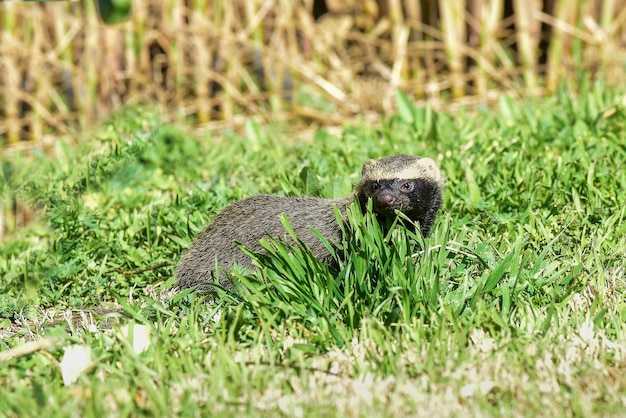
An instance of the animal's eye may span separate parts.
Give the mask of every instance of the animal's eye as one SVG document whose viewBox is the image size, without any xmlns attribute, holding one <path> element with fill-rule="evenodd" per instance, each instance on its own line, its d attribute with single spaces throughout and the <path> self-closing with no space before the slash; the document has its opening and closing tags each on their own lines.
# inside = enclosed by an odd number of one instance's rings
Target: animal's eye
<svg viewBox="0 0 626 418">
<path fill-rule="evenodd" d="M 371 191 L 373 192 L 377 191 L 380 187 L 379 183 L 375 182 L 374 181 L 371 185 Z"/>
<path fill-rule="evenodd" d="M 414 186 L 415 185 L 411 182 L 403 182 L 400 186 L 401 190 L 404 192 L 409 192 L 413 190 Z"/>
</svg>

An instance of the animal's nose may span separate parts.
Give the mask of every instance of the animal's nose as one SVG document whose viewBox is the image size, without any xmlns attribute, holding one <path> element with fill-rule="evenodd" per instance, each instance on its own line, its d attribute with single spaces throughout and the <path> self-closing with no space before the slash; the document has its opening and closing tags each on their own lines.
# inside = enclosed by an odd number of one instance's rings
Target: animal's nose
<svg viewBox="0 0 626 418">
<path fill-rule="evenodd" d="M 380 193 L 377 199 L 380 204 L 386 205 L 390 205 L 394 203 L 395 201 L 395 197 L 390 193 Z"/>
</svg>

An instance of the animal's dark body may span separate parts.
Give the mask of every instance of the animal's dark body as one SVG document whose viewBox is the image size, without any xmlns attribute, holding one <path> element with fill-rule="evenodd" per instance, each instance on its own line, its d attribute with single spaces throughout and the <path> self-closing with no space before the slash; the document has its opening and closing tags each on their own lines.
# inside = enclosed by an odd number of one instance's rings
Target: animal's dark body
<svg viewBox="0 0 626 418">
<path fill-rule="evenodd" d="M 215 267 L 227 272 L 236 263 L 252 269 L 251 259 L 237 246 L 238 242 L 255 251 L 262 251 L 259 240 L 268 235 L 277 238 L 288 238 L 280 219 L 281 214 L 285 214 L 297 236 L 310 247 L 314 255 L 322 261 L 330 261 L 330 254 L 321 241 L 310 230 L 315 229 L 331 243 L 340 241 L 342 232 L 337 223 L 334 210 L 335 205 L 345 218 L 348 206 L 355 201 L 353 196 L 341 199 L 303 198 L 263 195 L 259 195 L 228 205 L 203 231 L 184 255 L 176 271 L 177 287 L 182 289 L 197 285 L 199 289 L 208 289 L 217 278 L 222 286 L 233 289 L 233 285 L 223 273 L 216 277 Z M 421 234 L 428 235 L 441 204 L 445 181 L 435 162 L 431 159 L 405 155 L 396 155 L 366 162 L 363 167 L 361 180 L 354 191 L 362 210 L 366 208 L 368 200 L 372 200 L 374 213 L 383 221 L 395 219 L 397 209 L 420 224 Z"/>
</svg>

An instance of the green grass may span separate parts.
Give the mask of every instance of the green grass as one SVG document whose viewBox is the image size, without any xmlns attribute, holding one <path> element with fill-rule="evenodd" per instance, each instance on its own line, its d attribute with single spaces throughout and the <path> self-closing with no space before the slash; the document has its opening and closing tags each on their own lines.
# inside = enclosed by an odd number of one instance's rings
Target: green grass
<svg viewBox="0 0 626 418">
<path fill-rule="evenodd" d="M 183 128 L 160 123 L 151 112 L 127 109 L 102 127 L 92 140 L 76 145 L 56 144 L 52 154 L 13 158 L 3 164 L 2 196 L 17 194 L 42 210 L 42 221 L 16 233 L 0 245 L 0 348 L 9 349 L 42 335 L 54 339 L 54 347 L 10 360 L 0 366 L 0 411 L 9 416 L 223 415 L 318 416 L 621 416 L 626 406 L 626 281 L 624 277 L 626 246 L 626 114 L 623 92 L 584 82 L 576 95 L 564 87 L 554 96 L 517 103 L 503 95 L 496 109 L 462 110 L 453 115 L 415 107 L 401 94 L 397 96 L 398 112 L 375 129 L 347 125 L 339 137 L 320 129 L 310 143 L 294 143 L 277 128 L 248 123 L 244 134 L 227 133 L 220 138 L 187 134 Z M 448 179 L 444 208 L 429 239 L 414 235 L 398 226 L 384 237 L 371 214 L 352 213 L 347 226 L 355 231 L 337 248 L 340 270 L 333 273 L 301 247 L 292 248 L 271 240 L 265 243 L 270 255 L 253 255 L 259 271 L 246 276 L 237 271 L 239 294 L 219 290 L 217 302 L 207 295 L 171 294 L 173 265 L 128 276 L 118 272 L 177 262 L 181 252 L 216 212 L 232 201 L 257 193 L 336 197 L 348 195 L 366 159 L 402 152 L 436 158 Z M 152 331 L 147 351 L 137 355 L 117 329 L 71 333 L 62 325 L 39 328 L 35 324 L 66 309 L 78 311 L 118 301 L 128 313 L 120 321 L 147 324 Z M 91 349 L 93 365 L 73 383 L 65 387 L 58 363 L 66 347 L 78 344 Z"/>
</svg>

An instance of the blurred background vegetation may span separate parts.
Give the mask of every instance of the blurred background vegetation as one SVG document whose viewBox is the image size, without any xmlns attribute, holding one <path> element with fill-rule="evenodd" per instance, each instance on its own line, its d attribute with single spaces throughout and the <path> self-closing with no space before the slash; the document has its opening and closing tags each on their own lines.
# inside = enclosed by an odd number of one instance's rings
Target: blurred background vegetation
<svg viewBox="0 0 626 418">
<path fill-rule="evenodd" d="M 0 2 L 0 157 L 10 161 L 17 153 L 50 152 L 56 139 L 79 141 L 88 127 L 119 109 L 147 105 L 166 121 L 183 122 L 210 132 L 239 131 L 251 120 L 267 125 L 279 126 L 284 138 L 307 139 L 319 126 L 339 127 L 347 123 L 378 124 L 380 116 L 396 113 L 395 91 L 401 90 L 418 106 L 426 105 L 435 110 L 492 104 L 504 96 L 516 98 L 553 93 L 562 84 L 574 87 L 600 81 L 608 88 L 624 84 L 626 61 L 626 0 L 227 0 L 83 0 L 75 2 Z M 35 213 L 14 195 L 0 202 L 0 238 L 8 223 L 17 228 L 30 222 Z M 10 178 L 11 171 L 5 163 L 4 178 Z"/>
<path fill-rule="evenodd" d="M 128 17 L 115 25 L 103 21 L 119 21 L 129 9 L 128 0 L 111 2 L 113 12 L 92 0 L 75 2 L 10 2 L 0 4 L 0 147 L 45 147 L 48 136 L 73 135 L 125 104 L 156 104 L 170 119 L 194 123 L 213 129 L 241 126 L 247 118 L 288 122 L 297 125 L 337 125 L 360 118 L 367 121 L 395 111 L 393 97 L 398 88 L 418 103 L 427 101 L 435 109 L 450 105 L 494 102 L 504 91 L 513 97 L 554 91 L 563 79 L 577 80 L 583 74 L 613 85 L 624 81 L 626 0 L 228 0 L 134 0 Z M 98 18 L 98 4 L 104 19 Z"/>
</svg>

